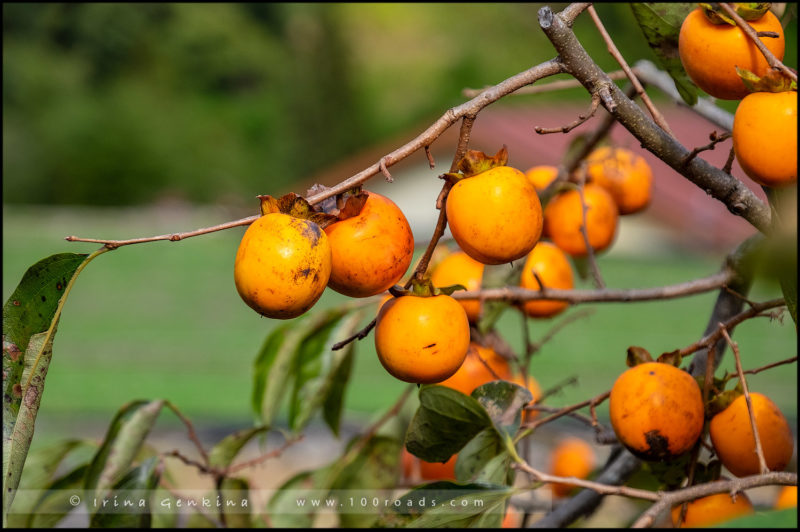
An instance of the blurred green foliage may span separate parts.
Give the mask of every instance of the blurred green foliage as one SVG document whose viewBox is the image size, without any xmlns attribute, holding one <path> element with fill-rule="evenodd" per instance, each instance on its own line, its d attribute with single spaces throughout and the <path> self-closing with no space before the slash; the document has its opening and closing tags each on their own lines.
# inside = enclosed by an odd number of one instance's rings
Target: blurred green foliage
<svg viewBox="0 0 800 532">
<path fill-rule="evenodd" d="M 258 194 L 286 192 L 290 183 L 305 178 L 369 145 L 404 134 L 463 101 L 461 89 L 492 84 L 554 56 L 553 48 L 538 28 L 537 11 L 541 4 L 471 4 L 101 3 L 3 3 L 3 194 L 5 203 L 121 205 L 149 203 L 166 197 L 202 203 L 242 204 Z M 629 61 L 651 57 L 626 3 L 597 6 L 608 28 Z M 575 30 L 603 68 L 617 68 L 587 16 L 579 18 Z M 566 97 L 586 98 L 580 90 L 569 92 Z M 542 96 L 539 101 L 566 96 L 562 94 Z"/>
</svg>

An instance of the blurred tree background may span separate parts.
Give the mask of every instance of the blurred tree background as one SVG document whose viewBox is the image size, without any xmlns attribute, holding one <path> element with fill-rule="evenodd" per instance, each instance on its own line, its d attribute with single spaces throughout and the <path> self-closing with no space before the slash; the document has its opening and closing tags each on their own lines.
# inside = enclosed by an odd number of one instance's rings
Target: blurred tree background
<svg viewBox="0 0 800 532">
<path fill-rule="evenodd" d="M 98 3 L 39 4 L 3 3 L 3 203 L 24 204 L 138 205 L 170 198 L 195 203 L 248 204 L 256 194 L 288 190 L 289 183 L 307 177 L 369 145 L 402 134 L 439 116 L 447 108 L 462 102 L 461 89 L 492 84 L 555 55 L 537 23 L 538 4 L 404 4 L 160 3 L 156 4 Z M 644 43 L 627 4 L 602 4 L 597 7 L 628 62 L 654 57 Z M 587 16 L 579 19 L 576 30 L 603 68 L 618 69 Z M 583 91 L 570 91 L 571 97 L 586 99 Z M 566 97 L 562 94 L 543 96 L 537 101 Z"/>
</svg>

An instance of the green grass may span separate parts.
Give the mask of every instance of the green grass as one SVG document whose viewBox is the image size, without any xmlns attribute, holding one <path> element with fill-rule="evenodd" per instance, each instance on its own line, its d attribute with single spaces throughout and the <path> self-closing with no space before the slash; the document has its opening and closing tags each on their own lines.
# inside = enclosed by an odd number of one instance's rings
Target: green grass
<svg viewBox="0 0 800 532">
<path fill-rule="evenodd" d="M 57 421 L 81 418 L 108 422 L 121 405 L 135 398 L 164 398 L 173 402 L 192 419 L 235 424 L 250 424 L 251 364 L 265 336 L 277 322 L 259 317 L 242 303 L 233 285 L 233 258 L 244 228 L 237 228 L 175 243 L 161 242 L 125 247 L 98 257 L 77 280 L 60 323 L 40 413 L 42 432 L 70 429 Z M 579 385 L 569 386 L 549 401 L 553 405 L 568 405 L 606 391 L 625 368 L 626 347 L 639 344 L 655 355 L 689 345 L 701 336 L 717 294 L 711 293 L 669 301 L 626 304 L 592 304 L 569 310 L 563 316 L 582 308 L 594 308 L 593 315 L 568 325 L 532 360 L 532 373 L 545 390 L 574 375 Z M 3 301 L 9 297 L 27 267 L 49 255 L 65 251 L 90 252 L 98 245 L 63 242 L 65 235 L 105 238 L 128 238 L 195 229 L 247 215 L 210 209 L 175 212 L 103 209 L 44 209 L 3 207 Z M 710 275 L 718 270 L 723 257 L 628 257 L 610 252 L 599 260 L 608 287 L 627 288 L 659 286 Z M 405 385 L 385 373 L 377 361 L 371 335 L 358 344 L 354 374 L 346 395 L 347 416 L 373 415 L 391 405 Z M 761 318 L 742 323 L 735 333 L 746 369 L 797 355 L 796 330 L 788 315 L 782 324 Z M 768 393 L 796 425 L 796 366 L 787 366 L 749 377 L 751 389 Z M 499 330 L 517 350 L 522 342 L 521 319 L 509 311 L 500 319 Z M 757 300 L 781 296 L 778 286 L 759 279 L 750 296 Z M 532 339 L 538 339 L 554 324 L 553 320 L 529 322 Z M 317 307 L 343 303 L 344 297 L 327 290 Z M 733 372 L 733 357 L 727 354 L 722 367 Z M 598 412 L 605 416 L 606 404 Z"/>
</svg>

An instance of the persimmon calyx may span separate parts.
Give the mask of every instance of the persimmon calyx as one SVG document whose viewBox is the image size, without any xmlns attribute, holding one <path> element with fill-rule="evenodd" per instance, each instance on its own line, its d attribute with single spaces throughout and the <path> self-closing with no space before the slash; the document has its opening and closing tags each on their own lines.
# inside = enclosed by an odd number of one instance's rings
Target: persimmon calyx
<svg viewBox="0 0 800 532">
<path fill-rule="evenodd" d="M 770 9 L 772 3 L 732 3 L 731 5 L 739 16 L 746 21 L 755 21 L 763 17 L 766 12 Z M 729 24 L 736 27 L 736 22 L 720 7 L 718 3 L 701 3 L 697 4 L 703 9 L 704 14 L 709 21 L 714 24 Z"/>
<path fill-rule="evenodd" d="M 672 365 L 679 368 L 682 360 L 679 349 L 674 351 L 663 353 L 656 360 L 657 362 L 664 363 Z"/>
<path fill-rule="evenodd" d="M 654 361 L 651 354 L 643 347 L 635 346 L 630 346 L 627 350 L 626 364 L 631 368 L 638 365 Z"/>
<path fill-rule="evenodd" d="M 358 185 L 334 196 L 324 199 L 315 206 L 316 210 L 336 217 L 339 221 L 358 216 L 367 200 L 368 194 Z M 308 191 L 308 195 L 321 193 L 330 190 L 330 188 L 319 184 L 314 184 Z"/>
<path fill-rule="evenodd" d="M 268 195 L 260 195 L 256 197 L 260 200 L 261 216 L 274 213 L 282 213 L 296 218 L 309 220 L 323 228 L 338 220 L 336 216 L 333 216 L 315 209 L 306 199 L 292 192 L 278 198 Z"/>
<path fill-rule="evenodd" d="M 797 90 L 797 86 L 796 82 L 788 77 L 781 71 L 773 69 L 768 69 L 764 76 L 760 77 L 748 70 L 736 66 L 736 71 L 746 88 L 751 92 L 771 92 L 776 93 Z"/>
<path fill-rule="evenodd" d="M 429 275 L 425 275 L 420 279 L 415 277 L 411 283 L 411 287 L 407 289 L 399 285 L 395 285 L 388 290 L 395 297 L 400 297 L 410 295 L 421 297 L 432 297 L 442 295 L 450 295 L 458 290 L 468 290 L 464 285 L 458 284 L 441 287 L 434 286 Z"/>
</svg>

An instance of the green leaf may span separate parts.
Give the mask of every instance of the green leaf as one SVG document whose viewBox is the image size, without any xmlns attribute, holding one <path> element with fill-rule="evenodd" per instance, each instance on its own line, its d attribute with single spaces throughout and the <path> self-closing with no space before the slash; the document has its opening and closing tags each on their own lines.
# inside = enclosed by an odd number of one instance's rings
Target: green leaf
<svg viewBox="0 0 800 532">
<path fill-rule="evenodd" d="M 42 395 L 47 371 L 52 354 L 52 345 L 58 319 L 58 307 L 67 287 L 88 256 L 82 254 L 63 253 L 51 256 L 39 261 L 28 269 L 3 308 L 3 522 L 16 493 L 22 470 L 33 435 L 35 421 Z"/>
<path fill-rule="evenodd" d="M 249 503 L 250 498 L 249 493 L 249 484 L 247 480 L 240 478 L 225 477 L 222 482 L 219 490 L 221 497 L 221 506 L 220 510 L 224 515 L 226 528 L 252 528 L 251 509 Z"/>
<path fill-rule="evenodd" d="M 399 511 L 406 512 L 410 508 L 423 510 L 420 516 L 406 524 L 406 528 L 419 528 L 490 527 L 499 528 L 503 517 L 505 501 L 513 495 L 513 490 L 505 486 L 477 483 L 462 485 L 446 482 L 436 482 L 416 488 L 402 497 Z M 431 501 L 436 501 L 434 506 Z"/>
<path fill-rule="evenodd" d="M 150 528 L 152 520 L 151 514 L 152 502 L 151 496 L 159 482 L 161 471 L 157 466 L 161 462 L 154 456 L 130 471 L 114 484 L 112 491 L 107 496 L 107 501 L 118 500 L 120 507 L 115 507 L 109 503 L 108 509 L 99 508 L 94 512 L 90 520 L 90 528 Z M 122 507 L 123 501 L 133 505 L 126 508 Z"/>
<path fill-rule="evenodd" d="M 154 498 L 157 501 L 160 508 L 152 513 L 152 517 L 151 528 L 167 528 L 172 529 L 177 528 L 179 512 L 175 510 L 177 498 L 170 492 L 158 486 L 155 491 Z M 165 508 L 165 503 L 169 505 Z"/>
<path fill-rule="evenodd" d="M 233 461 L 241 449 L 255 436 L 268 430 L 268 427 L 262 426 L 237 431 L 225 437 L 210 450 L 209 455 L 209 465 L 213 467 L 222 468 L 228 467 Z"/>
<path fill-rule="evenodd" d="M 315 477 L 320 475 L 314 471 L 306 471 L 297 474 L 281 485 L 267 503 L 267 509 L 271 525 L 276 528 L 311 528 L 313 524 L 315 508 L 306 500 L 302 506 L 298 506 L 297 489 L 313 489 Z"/>
<path fill-rule="evenodd" d="M 111 423 L 101 446 L 92 461 L 86 478 L 85 487 L 87 491 L 94 492 L 94 497 L 101 498 L 104 492 L 119 482 L 131 465 L 159 414 L 164 404 L 163 400 L 148 401 L 142 400 L 136 400 L 124 406 L 120 409 Z"/>
<path fill-rule="evenodd" d="M 465 445 L 458 455 L 455 467 L 455 472 L 456 478 L 460 483 L 474 481 L 480 476 L 486 476 L 481 474 L 489 462 L 497 456 L 505 453 L 505 446 L 499 434 L 492 426 L 481 431 L 471 440 Z M 493 483 L 505 483 L 502 481 L 497 481 Z"/>
<path fill-rule="evenodd" d="M 53 476 L 66 457 L 76 451 L 79 456 L 89 450 L 98 447 L 95 443 L 89 440 L 70 439 L 61 441 L 29 453 L 26 460 L 19 486 L 19 491 L 15 497 L 8 516 L 8 525 L 12 527 L 25 527 L 33 508 L 38 502 L 40 495 L 39 490 L 51 483 Z"/>
<path fill-rule="evenodd" d="M 344 399 L 344 395 L 352 370 L 355 351 L 355 343 L 350 343 L 341 350 L 346 352 L 340 361 L 336 370 L 330 377 L 330 387 L 323 403 L 323 418 L 334 434 L 338 436 L 343 409 Z"/>
<path fill-rule="evenodd" d="M 766 529 L 779 528 L 796 529 L 798 523 L 796 507 L 788 509 L 773 511 L 759 511 L 754 514 L 741 517 L 710 527 L 712 528 L 737 528 Z"/>
<path fill-rule="evenodd" d="M 264 425 L 271 426 L 280 408 L 287 386 L 292 380 L 292 373 L 299 348 L 304 340 L 326 326 L 333 320 L 337 320 L 345 312 L 339 308 L 328 311 L 304 316 L 278 327 L 268 335 L 255 361 L 252 405 L 255 413 Z"/>
<path fill-rule="evenodd" d="M 631 9 L 649 45 L 653 51 L 659 64 L 673 79 L 677 89 L 685 103 L 690 106 L 694 106 L 697 102 L 697 88 L 687 75 L 682 65 L 678 51 L 678 39 L 681 26 L 687 15 L 696 8 L 696 4 L 690 3 L 631 3 Z"/>
<path fill-rule="evenodd" d="M 374 435 L 335 478 L 331 484 L 332 490 L 365 490 L 374 492 L 380 490 L 393 488 L 397 485 L 402 447 L 401 442 L 394 438 L 378 435 Z M 363 508 L 359 508 L 357 513 L 347 512 L 345 506 L 344 511 L 340 511 L 340 528 L 366 528 L 378 519 L 380 508 L 375 508 L 375 513 L 365 512 Z M 355 437 L 351 443 L 358 441 L 361 437 Z"/>
<path fill-rule="evenodd" d="M 426 385 L 421 387 L 419 394 L 420 404 L 409 426 L 406 436 L 405 445 L 410 453 L 428 462 L 445 462 L 455 453 L 459 452 L 464 445 L 483 429 L 493 424 L 486 411 L 477 400 L 450 388 L 438 385 Z"/>
<path fill-rule="evenodd" d="M 356 344 L 352 343 L 337 351 L 331 350 L 334 344 L 352 335 L 357 330 L 362 316 L 361 312 L 355 312 L 342 321 L 343 315 L 338 315 L 324 326 L 305 339 L 301 345 L 296 360 L 294 387 L 292 391 L 289 414 L 289 425 L 292 430 L 299 431 L 305 427 L 315 412 L 325 404 L 332 391 L 339 396 L 331 398 L 330 411 L 333 432 L 337 432 L 345 383 L 336 380 L 341 378 L 340 368 L 343 364 L 347 366 L 346 378 L 349 374 L 350 357 Z"/>
<path fill-rule="evenodd" d="M 533 399 L 532 394 L 526 388 L 510 382 L 501 380 L 496 380 L 482 385 L 475 389 L 471 394 L 485 409 L 498 433 L 502 435 L 513 436 L 520 427 L 522 416 L 521 412 L 523 407 Z"/>
<path fill-rule="evenodd" d="M 66 474 L 47 484 L 45 490 L 36 501 L 27 517 L 27 521 L 23 526 L 27 528 L 53 528 L 65 516 L 76 508 L 70 502 L 69 498 L 65 496 L 65 492 L 75 490 L 75 493 L 79 493 L 84 481 L 85 475 L 88 470 L 88 464 L 82 464 Z"/>
</svg>

